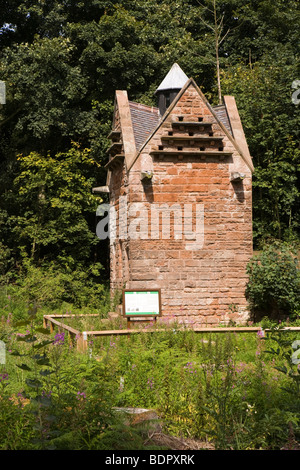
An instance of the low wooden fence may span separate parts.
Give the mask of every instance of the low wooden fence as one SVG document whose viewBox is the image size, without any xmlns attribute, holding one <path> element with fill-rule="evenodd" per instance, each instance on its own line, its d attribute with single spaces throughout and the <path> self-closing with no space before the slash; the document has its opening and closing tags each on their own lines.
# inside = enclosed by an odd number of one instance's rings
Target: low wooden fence
<svg viewBox="0 0 300 470">
<path fill-rule="evenodd" d="M 55 315 L 44 315 L 44 327 L 46 328 L 50 327 L 50 332 L 54 331 L 55 326 L 57 327 L 59 332 L 65 330 L 73 342 L 77 344 L 77 350 L 83 352 L 87 350 L 88 346 L 88 338 L 95 336 L 112 336 L 129 335 L 141 333 L 150 333 L 162 331 L 169 331 L 164 328 L 149 328 L 151 327 L 135 329 L 128 328 L 124 329 L 111 330 L 89 331 L 80 331 L 67 325 L 61 321 L 58 321 L 58 318 L 63 318 L 94 317 L 98 317 L 98 314 L 85 314 L 79 315 L 65 314 Z M 251 333 L 265 332 L 271 330 L 267 329 L 264 330 L 260 327 L 250 327 L 243 326 L 239 327 L 196 327 L 192 329 L 193 332 L 198 333 L 224 333 L 228 332 Z M 288 331 L 300 331 L 300 327 L 285 327 L 281 330 Z"/>
</svg>

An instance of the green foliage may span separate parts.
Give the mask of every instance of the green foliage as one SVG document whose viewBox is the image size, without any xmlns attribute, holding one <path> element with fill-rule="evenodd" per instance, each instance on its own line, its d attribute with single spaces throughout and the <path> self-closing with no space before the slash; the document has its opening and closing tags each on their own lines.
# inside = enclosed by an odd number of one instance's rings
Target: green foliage
<svg viewBox="0 0 300 470">
<path fill-rule="evenodd" d="M 3 6 L 2 16 L 0 68 L 1 80 L 5 80 L 7 92 L 6 106 L 0 106 L 0 180 L 1 272 L 6 273 L 22 263 L 21 248 L 37 264 L 55 259 L 65 265 L 87 266 L 96 260 L 107 268 L 106 246 L 94 236 L 94 215 L 98 200 L 91 193 L 92 186 L 105 184 L 106 174 L 104 169 L 116 89 L 127 89 L 130 99 L 154 105 L 154 90 L 176 60 L 189 76 L 193 76 L 213 104 L 217 99 L 215 43 L 211 1 L 177 0 L 173 2 L 153 0 L 115 3 L 110 1 L 77 2 L 13 0 Z M 254 236 L 256 245 L 269 236 L 287 240 L 297 238 L 299 229 L 298 150 L 299 108 L 291 101 L 292 83 L 299 75 L 299 62 L 297 57 L 299 10 L 296 0 L 269 2 L 230 0 L 216 3 L 217 21 L 226 37 L 219 47 L 222 92 L 236 97 L 255 167 L 253 182 Z"/>
<path fill-rule="evenodd" d="M 281 47 L 276 51 L 276 58 L 272 54 L 272 59 L 267 55 L 259 62 L 253 65 L 237 65 L 223 70 L 222 75 L 223 94 L 231 94 L 235 96 L 255 169 L 253 177 L 253 185 L 254 241 L 257 247 L 269 237 L 288 240 L 293 235 L 296 239 L 299 229 L 299 153 L 298 143 L 299 137 L 299 107 L 292 104 L 292 82 L 298 75 L 298 63 L 294 53 L 288 49 Z"/>
<path fill-rule="evenodd" d="M 270 343 L 272 340 L 276 345 L 265 352 L 271 354 L 275 359 L 275 368 L 282 373 L 288 378 L 288 382 L 285 388 L 285 390 L 293 396 L 295 400 L 295 407 L 300 409 L 300 372 L 299 365 L 300 361 L 299 357 L 300 349 L 299 350 L 300 341 L 290 337 L 286 338 L 282 333 L 278 327 L 273 327 L 267 336 L 266 341 Z"/>
<path fill-rule="evenodd" d="M 21 250 L 22 246 L 31 252 L 31 259 L 40 260 L 47 248 L 48 256 L 52 253 L 52 257 L 70 263 L 69 253 L 77 252 L 77 261 L 87 258 L 96 238 L 88 224 L 86 214 L 95 212 L 97 205 L 101 199 L 93 197 L 90 192 L 93 179 L 91 175 L 93 169 L 97 168 L 97 163 L 90 157 L 88 149 L 81 151 L 75 144 L 67 153 L 44 157 L 36 153 L 32 153 L 25 157 L 20 155 L 20 171 L 13 183 L 13 190 L 7 197 L 7 202 L 12 205 L 10 221 L 14 242 Z M 70 268 L 74 267 L 71 263 Z"/>
<path fill-rule="evenodd" d="M 5 407 L 1 407 L 0 420 L 1 449 L 23 449 L 25 444 L 31 449 L 89 449 L 90 442 L 110 424 L 114 422 L 111 411 L 111 403 L 113 391 L 106 386 L 105 370 L 101 364 L 89 361 L 84 357 L 79 358 L 74 353 L 70 362 L 70 346 L 63 333 L 49 339 L 50 331 L 38 326 L 36 309 L 31 309 L 26 320 L 14 323 L 14 332 L 27 330 L 23 333 L 15 333 L 13 341 L 10 337 L 10 355 L 7 366 L 8 373 L 0 375 L 0 387 L 5 377 L 10 382 L 12 376 L 16 375 L 15 370 L 21 371 L 21 384 L 17 379 L 17 384 L 7 384 L 6 390 L 1 392 L 1 401 L 4 400 Z M 9 432 L 8 439 L 3 438 L 7 431 L 2 424 L 10 415 L 16 422 L 16 427 L 20 432 L 19 440 L 11 441 L 13 433 Z M 16 385 L 23 387 L 20 393 L 11 395 L 9 403 L 9 394 L 16 390 Z"/>
<path fill-rule="evenodd" d="M 2 323 L 2 329 L 10 333 L 5 336 L 9 352 L 7 362 L 0 371 L 0 433 L 2 449 L 117 450 L 155 449 L 155 443 L 151 443 L 152 425 L 161 426 L 164 434 L 208 440 L 218 449 L 250 450 L 259 449 L 275 450 L 287 446 L 294 448 L 299 440 L 299 379 L 298 362 L 299 340 L 295 340 L 296 335 L 279 329 L 266 341 L 252 333 L 202 334 L 178 330 L 172 325 L 165 331 L 121 337 L 96 339 L 85 354 L 79 354 L 63 333 L 50 334 L 39 326 L 38 315 L 33 308 L 26 320 L 11 325 Z M 159 422 L 146 424 L 125 421 L 119 407 L 152 408 L 160 416 Z M 5 423 L 12 423 L 8 433 Z"/>
<path fill-rule="evenodd" d="M 275 243 L 266 246 L 259 255 L 253 257 L 247 268 L 249 279 L 246 290 L 246 296 L 249 302 L 253 314 L 256 320 L 268 315 L 271 318 L 281 318 L 285 319 L 289 316 L 293 318 L 299 315 L 300 305 L 299 301 L 300 297 L 300 274 L 297 257 L 297 253 L 293 248 L 286 244 L 282 243 Z"/>
<path fill-rule="evenodd" d="M 178 62 L 187 75 L 194 78 L 213 104 L 217 99 L 215 46 L 213 32 L 207 25 L 213 25 L 211 1 L 177 0 L 172 2 L 152 0 L 79 2 L 12 0 L 2 4 L 0 76 L 6 82 L 7 102 L 0 110 L 0 212 L 1 338 L 21 355 L 9 356 L 9 383 L 1 388 L 0 427 L 1 449 L 57 448 L 62 449 L 99 449 L 112 447 L 143 447 L 143 434 L 131 429 L 127 439 L 120 423 L 109 420 L 111 406 L 158 406 L 168 431 L 203 438 L 207 428 L 220 448 L 279 448 L 289 437 L 291 425 L 298 434 L 299 410 L 293 407 L 288 392 L 278 388 L 272 373 L 252 351 L 252 340 L 237 342 L 231 338 L 199 340 L 195 335 L 171 329 L 155 338 L 147 335 L 123 341 L 95 341 L 89 350 L 90 356 L 79 359 L 69 343 L 64 349 L 44 343 L 43 332 L 36 329 L 26 334 L 26 325 L 20 326 L 23 340 L 19 342 L 10 319 L 24 321 L 28 308 L 39 306 L 37 317 L 44 311 L 95 308 L 102 313 L 110 307 L 106 286 L 107 247 L 95 237 L 95 210 L 101 199 L 91 195 L 91 188 L 105 183 L 105 163 L 116 89 L 128 89 L 130 99 L 155 106 L 153 92 L 174 62 Z M 291 100 L 292 82 L 299 77 L 299 4 L 294 0 L 217 1 L 218 20 L 227 36 L 219 47 L 222 92 L 235 96 L 255 168 L 253 184 L 254 240 L 258 247 L 269 237 L 292 241 L 299 237 L 299 108 Z M 280 250 L 270 247 L 250 263 L 247 295 L 255 315 L 268 313 L 271 317 L 299 315 L 299 272 L 289 248 L 281 245 Z M 40 382 L 49 396 L 37 399 Z M 289 388 L 289 374 L 281 372 L 284 388 Z M 33 397 L 30 403 L 17 394 L 25 391 Z M 292 348 L 291 356 L 297 363 L 300 353 Z M 238 363 L 246 358 L 249 363 L 244 369 Z"/>
<path fill-rule="evenodd" d="M 73 270 L 69 269 L 64 270 L 60 267 L 53 263 L 45 266 L 36 267 L 28 260 L 24 260 L 22 269 L 19 275 L 14 278 L 14 285 L 9 288 L 10 294 L 16 303 L 27 305 L 34 302 L 40 307 L 47 310 L 57 308 L 64 302 L 78 308 L 87 306 L 104 311 L 109 304 L 109 295 L 108 290 L 104 284 L 99 282 L 101 274 L 101 266 L 94 265 L 88 268 L 80 268 L 80 266 Z"/>
</svg>

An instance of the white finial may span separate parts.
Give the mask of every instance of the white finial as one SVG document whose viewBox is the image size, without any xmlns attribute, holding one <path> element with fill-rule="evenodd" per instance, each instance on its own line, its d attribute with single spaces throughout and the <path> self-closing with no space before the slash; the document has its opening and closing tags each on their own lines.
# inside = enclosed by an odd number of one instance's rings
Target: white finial
<svg viewBox="0 0 300 470">
<path fill-rule="evenodd" d="M 156 91 L 157 92 L 165 90 L 169 90 L 176 89 L 180 90 L 185 84 L 188 80 L 188 78 L 186 74 L 185 74 L 177 63 L 174 63 L 170 70 L 164 79 L 159 86 Z"/>
</svg>

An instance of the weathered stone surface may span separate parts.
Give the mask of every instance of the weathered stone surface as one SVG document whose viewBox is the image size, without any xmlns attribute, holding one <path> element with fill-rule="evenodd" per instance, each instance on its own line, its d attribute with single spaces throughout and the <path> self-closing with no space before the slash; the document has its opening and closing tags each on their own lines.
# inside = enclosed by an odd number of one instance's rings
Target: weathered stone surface
<svg viewBox="0 0 300 470">
<path fill-rule="evenodd" d="M 231 320 L 243 323 L 247 317 L 247 305 L 244 293 L 247 280 L 246 266 L 252 255 L 252 164 L 234 100 L 226 97 L 234 132 L 231 136 L 218 119 L 194 82 L 190 80 L 181 91 L 165 115 L 161 124 L 133 158 L 130 146 L 130 166 L 125 164 L 111 172 L 109 183 L 111 204 L 128 228 L 134 229 L 135 239 L 127 231 L 126 235 L 111 241 L 111 290 L 126 288 L 131 289 L 161 289 L 163 312 L 165 316 L 175 315 L 179 321 L 213 325 Z M 126 125 L 123 129 L 119 116 L 126 110 L 126 95 L 121 94 L 122 110 L 116 108 L 114 123 L 121 131 L 124 142 L 132 141 L 133 131 L 130 127 L 130 119 L 126 113 Z M 203 208 L 203 235 L 197 246 L 190 238 L 198 221 L 196 209 L 201 203 Z M 120 211 L 120 196 L 126 196 L 128 210 L 125 220 Z M 141 171 L 150 171 L 154 174 L 150 183 L 143 184 L 140 177 Z M 245 174 L 243 181 L 234 184 L 231 180 L 231 174 L 236 171 Z M 196 138 L 205 137 L 202 151 Z M 186 139 L 179 144 L 174 137 L 182 136 Z M 222 138 L 222 150 L 220 150 L 220 142 L 216 137 Z M 178 126 L 180 116 L 183 116 L 182 125 Z M 183 230 L 185 221 L 190 228 Z M 190 212 L 183 212 L 189 204 Z M 155 215 L 154 210 L 159 210 L 159 216 Z"/>
</svg>

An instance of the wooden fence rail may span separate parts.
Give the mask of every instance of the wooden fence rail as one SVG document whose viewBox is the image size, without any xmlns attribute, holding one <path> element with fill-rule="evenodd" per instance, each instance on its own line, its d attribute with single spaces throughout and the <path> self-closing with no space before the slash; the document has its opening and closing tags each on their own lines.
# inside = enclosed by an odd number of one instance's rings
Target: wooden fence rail
<svg viewBox="0 0 300 470">
<path fill-rule="evenodd" d="M 54 332 L 54 326 L 58 326 L 58 331 L 66 330 L 68 333 L 71 340 L 75 342 L 76 340 L 77 350 L 83 352 L 87 350 L 88 344 L 88 337 L 97 336 L 118 336 L 125 335 L 125 336 L 142 333 L 150 333 L 169 330 L 165 328 L 151 328 L 149 327 L 137 329 L 131 329 L 129 328 L 125 329 L 111 330 L 89 331 L 81 331 L 69 326 L 62 322 L 57 320 L 57 318 L 98 317 L 98 314 L 84 314 L 78 315 L 66 314 L 64 315 L 44 315 L 44 327 L 46 328 L 50 327 L 50 332 Z M 228 332 L 251 333 L 260 332 L 263 334 L 267 331 L 272 331 L 269 329 L 263 329 L 260 327 L 250 327 L 243 326 L 239 327 L 196 327 L 192 329 L 193 332 L 198 333 L 224 333 Z M 285 327 L 281 330 L 288 331 L 300 331 L 300 327 Z"/>
</svg>

